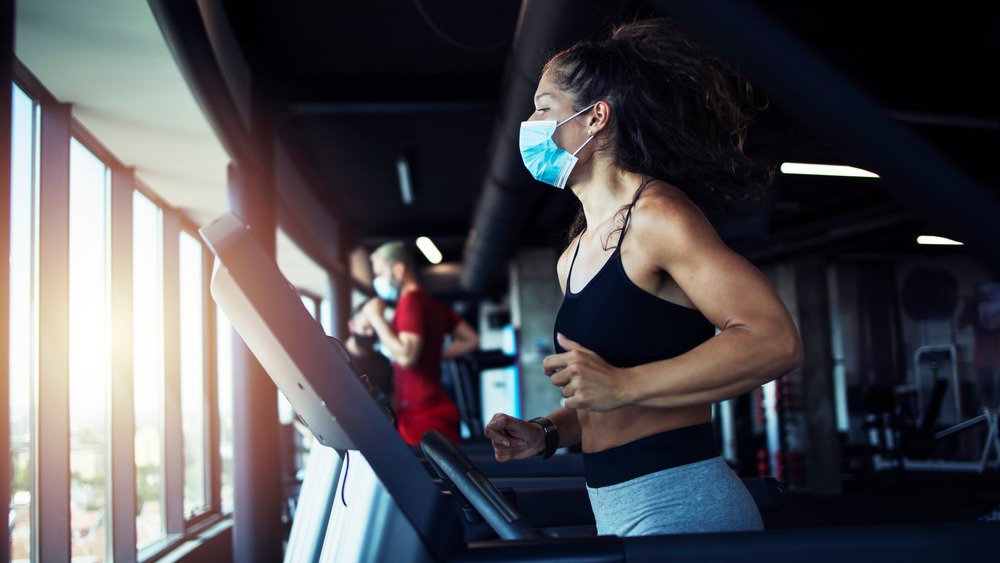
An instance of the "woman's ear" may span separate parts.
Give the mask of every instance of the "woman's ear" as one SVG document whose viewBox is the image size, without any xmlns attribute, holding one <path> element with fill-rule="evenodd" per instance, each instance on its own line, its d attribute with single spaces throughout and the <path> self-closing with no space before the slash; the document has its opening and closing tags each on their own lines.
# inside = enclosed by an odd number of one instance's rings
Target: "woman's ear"
<svg viewBox="0 0 1000 563">
<path fill-rule="evenodd" d="M 605 100 L 599 100 L 594 107 L 595 110 L 588 126 L 593 132 L 595 134 L 602 130 L 607 124 L 610 118 L 611 107 Z"/>
</svg>

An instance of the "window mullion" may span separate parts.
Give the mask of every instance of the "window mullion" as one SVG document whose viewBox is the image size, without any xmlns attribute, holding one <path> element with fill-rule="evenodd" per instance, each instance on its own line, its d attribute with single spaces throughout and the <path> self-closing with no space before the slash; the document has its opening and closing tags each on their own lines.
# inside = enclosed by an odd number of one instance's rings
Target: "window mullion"
<svg viewBox="0 0 1000 563">
<path fill-rule="evenodd" d="M 221 513 L 221 472 L 222 468 L 220 456 L 221 428 L 219 405 L 219 393 L 217 371 L 218 363 L 217 359 L 218 349 L 215 313 L 216 305 L 211 295 L 210 286 L 214 260 L 214 255 L 203 246 L 203 320 L 203 331 L 205 344 L 204 365 L 204 375 L 206 406 L 205 412 L 207 435 L 205 454 L 208 477 L 206 481 L 209 486 L 209 510 L 213 513 Z"/>
<path fill-rule="evenodd" d="M 38 561 L 69 561 L 71 552 L 70 511 L 69 354 L 69 193 L 71 104 L 43 103 L 40 133 L 41 157 L 39 192 L 39 333 L 38 376 L 35 396 L 45 398 L 39 401 L 34 424 L 36 472 L 34 537 L 35 545 L 32 551 Z"/>
<path fill-rule="evenodd" d="M 137 499 L 135 467 L 135 428 L 133 374 L 133 230 L 133 195 L 134 173 L 132 169 L 113 167 L 112 171 L 111 192 L 111 243 L 112 347 L 111 466 L 112 470 L 111 487 L 112 544 L 114 561 L 128 563 L 136 560 L 136 521 Z"/>
<path fill-rule="evenodd" d="M 183 487 L 184 477 L 184 456 L 181 401 L 180 358 L 180 331 L 179 250 L 180 218 L 174 211 L 164 209 L 163 213 L 164 335 L 164 490 L 167 535 L 184 533 Z"/>
</svg>

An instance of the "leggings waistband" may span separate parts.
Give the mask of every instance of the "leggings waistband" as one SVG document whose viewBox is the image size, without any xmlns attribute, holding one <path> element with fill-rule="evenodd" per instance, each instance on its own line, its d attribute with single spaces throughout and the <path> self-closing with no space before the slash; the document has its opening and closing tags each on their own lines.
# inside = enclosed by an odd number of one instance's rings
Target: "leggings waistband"
<svg viewBox="0 0 1000 563">
<path fill-rule="evenodd" d="M 587 486 L 594 488 L 617 484 L 646 474 L 711 458 L 720 455 L 714 436 L 713 426 L 711 421 L 694 425 L 661 432 L 597 452 L 583 453 L 583 459 Z"/>
</svg>

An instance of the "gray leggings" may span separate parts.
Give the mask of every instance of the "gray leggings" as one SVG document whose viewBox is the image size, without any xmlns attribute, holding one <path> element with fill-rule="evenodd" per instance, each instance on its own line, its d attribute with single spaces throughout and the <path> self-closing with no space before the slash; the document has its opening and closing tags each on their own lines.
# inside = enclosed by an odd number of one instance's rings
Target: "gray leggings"
<svg viewBox="0 0 1000 563">
<path fill-rule="evenodd" d="M 740 479 L 721 456 L 674 467 L 640 476 L 624 482 L 597 488 L 587 487 L 599 535 L 631 536 L 657 534 L 699 533 L 735 531 L 758 531 L 764 529 L 760 513 L 753 498 Z"/>
</svg>

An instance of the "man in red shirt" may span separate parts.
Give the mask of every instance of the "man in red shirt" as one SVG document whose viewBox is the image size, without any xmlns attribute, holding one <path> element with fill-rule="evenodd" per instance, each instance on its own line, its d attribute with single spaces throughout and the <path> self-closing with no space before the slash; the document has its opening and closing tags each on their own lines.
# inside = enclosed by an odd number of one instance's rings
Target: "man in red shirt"
<svg viewBox="0 0 1000 563">
<path fill-rule="evenodd" d="M 362 307 L 384 348 L 393 359 L 394 398 L 397 429 L 408 444 L 417 446 L 423 434 L 430 429 L 439 430 L 453 441 L 459 441 L 459 414 L 456 406 L 447 396 L 441 383 L 441 361 L 464 355 L 478 347 L 478 334 L 456 312 L 418 285 L 413 257 L 402 242 L 391 242 L 380 246 L 371 255 L 372 270 L 375 277 L 373 285 L 378 295 Z M 396 301 L 395 314 L 391 322 L 384 319 L 385 301 Z M 452 334 L 452 343 L 443 350 L 444 334 Z"/>
</svg>

